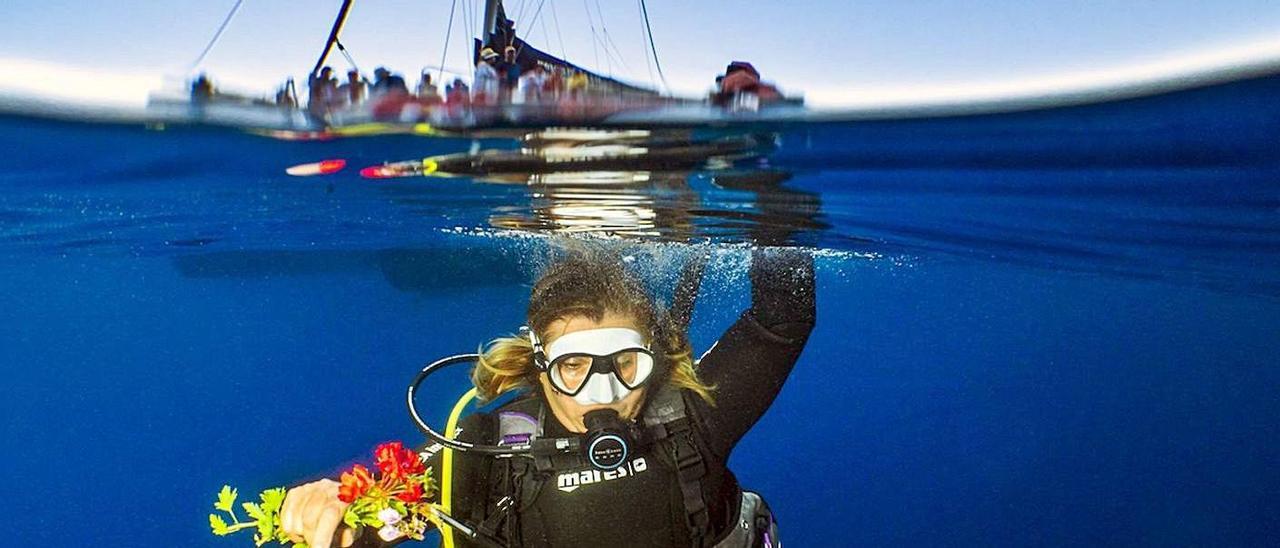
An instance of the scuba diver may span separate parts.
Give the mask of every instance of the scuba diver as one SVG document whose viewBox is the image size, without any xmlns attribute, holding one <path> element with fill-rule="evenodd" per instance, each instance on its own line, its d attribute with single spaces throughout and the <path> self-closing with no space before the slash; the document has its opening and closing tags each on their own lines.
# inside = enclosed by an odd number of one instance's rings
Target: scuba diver
<svg viewBox="0 0 1280 548">
<path fill-rule="evenodd" d="M 445 358 L 424 369 L 414 386 L 436 365 L 463 357 L 475 363 L 471 378 L 481 399 L 489 401 L 512 392 L 520 395 L 491 413 L 475 413 L 460 421 L 456 441 L 430 430 L 413 411 L 414 417 L 434 441 L 421 450 L 438 482 L 449 485 L 452 499 L 447 505 L 452 538 L 445 545 L 478 546 L 664 546 L 721 547 L 779 546 L 777 524 L 761 496 L 741 488 L 727 465 L 732 450 L 771 405 L 795 365 L 816 322 L 813 256 L 791 247 L 755 247 L 750 261 L 751 305 L 700 359 L 694 360 L 686 328 L 702 269 L 688 268 L 669 308 L 661 307 L 618 255 L 583 252 L 551 265 L 533 285 L 525 327 L 516 335 L 492 340 L 478 356 Z M 326 479 L 291 488 L 282 507 L 281 524 L 296 542 L 306 541 L 310 547 L 380 545 L 379 535 L 340 527 L 345 504 L 338 500 L 338 482 Z M 451 467 L 443 467 L 442 446 L 452 448 Z"/>
</svg>

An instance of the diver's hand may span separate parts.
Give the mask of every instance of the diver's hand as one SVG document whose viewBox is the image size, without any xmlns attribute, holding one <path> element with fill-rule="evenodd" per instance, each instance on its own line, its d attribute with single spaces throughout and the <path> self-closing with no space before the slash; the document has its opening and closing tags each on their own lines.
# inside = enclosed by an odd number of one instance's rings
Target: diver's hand
<svg viewBox="0 0 1280 548">
<path fill-rule="evenodd" d="M 340 535 L 338 534 L 346 508 L 350 505 L 338 499 L 339 483 L 329 479 L 323 479 L 295 487 L 287 491 L 280 515 L 282 529 L 294 543 L 306 542 L 309 548 L 330 548 L 336 540 L 336 545 L 344 548 L 352 546 L 356 538 L 356 531 L 342 525 Z"/>
</svg>

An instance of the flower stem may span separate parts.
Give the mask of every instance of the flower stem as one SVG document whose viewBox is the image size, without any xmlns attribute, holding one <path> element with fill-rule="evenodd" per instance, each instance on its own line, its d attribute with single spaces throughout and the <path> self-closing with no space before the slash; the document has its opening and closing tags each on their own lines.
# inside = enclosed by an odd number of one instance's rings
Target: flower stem
<svg viewBox="0 0 1280 548">
<path fill-rule="evenodd" d="M 257 522 L 256 520 L 252 522 L 237 523 L 228 527 L 228 532 L 234 532 L 245 529 L 253 527 L 257 527 Z"/>
</svg>

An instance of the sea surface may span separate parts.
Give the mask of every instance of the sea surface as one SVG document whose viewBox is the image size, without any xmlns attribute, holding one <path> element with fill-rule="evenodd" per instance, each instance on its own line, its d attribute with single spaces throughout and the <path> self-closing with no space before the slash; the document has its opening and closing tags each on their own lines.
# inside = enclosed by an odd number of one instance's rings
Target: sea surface
<svg viewBox="0 0 1280 548">
<path fill-rule="evenodd" d="M 745 486 L 764 494 L 777 514 L 788 546 L 1273 546 L 1280 542 L 1280 96 L 1280 79 L 1270 77 L 1106 105 L 942 119 L 783 125 L 762 129 L 777 141 L 772 150 L 731 165 L 634 176 L 624 186 L 577 174 L 535 184 L 429 177 L 375 181 L 357 176 L 359 167 L 471 150 L 472 140 L 389 136 L 319 142 L 282 142 L 223 128 L 62 123 L 14 115 L 0 118 L 0 451 L 0 526 L 6 546 L 248 546 L 251 538 L 213 538 L 206 518 L 223 483 L 249 493 L 333 474 L 383 440 L 421 441 L 404 407 L 404 388 L 422 364 L 515 331 L 522 323 L 530 280 L 565 237 L 621 247 L 656 291 L 669 290 L 681 266 L 694 257 L 710 257 L 691 331 L 696 351 L 706 350 L 749 302 L 749 247 L 764 233 L 771 244 L 803 247 L 817 256 L 819 316 L 813 338 L 775 405 L 735 451 L 731 466 Z M 434 379 L 419 400 L 425 415 L 439 422 L 468 384 L 460 374 Z M 289 177 L 285 167 L 330 158 L 348 159 L 348 169 L 328 177 Z"/>
</svg>

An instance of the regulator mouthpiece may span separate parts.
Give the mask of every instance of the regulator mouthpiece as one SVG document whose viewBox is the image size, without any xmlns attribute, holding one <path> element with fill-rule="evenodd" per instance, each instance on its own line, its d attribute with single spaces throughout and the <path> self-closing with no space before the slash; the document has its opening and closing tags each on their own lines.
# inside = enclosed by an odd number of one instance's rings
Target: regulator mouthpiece
<svg viewBox="0 0 1280 548">
<path fill-rule="evenodd" d="M 584 446 L 586 459 L 595 468 L 606 471 L 616 469 L 626 461 L 631 443 L 630 430 L 614 409 L 600 409 L 586 413 L 584 423 L 587 429 Z"/>
</svg>

